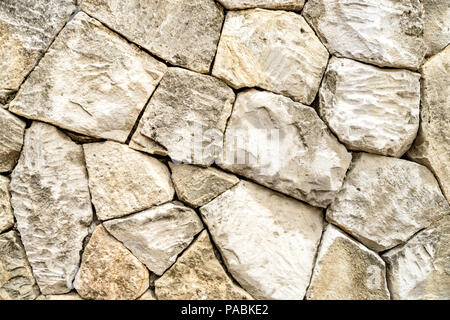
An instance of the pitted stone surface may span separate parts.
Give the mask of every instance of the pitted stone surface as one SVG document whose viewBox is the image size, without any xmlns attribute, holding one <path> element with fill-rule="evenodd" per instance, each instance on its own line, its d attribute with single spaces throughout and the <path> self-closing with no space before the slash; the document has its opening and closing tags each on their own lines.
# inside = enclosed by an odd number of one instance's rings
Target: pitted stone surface
<svg viewBox="0 0 450 320">
<path fill-rule="evenodd" d="M 8 172 L 12 170 L 16 164 L 19 158 L 23 143 L 23 139 L 25 127 L 25 122 L 12 114 L 6 110 L 0 108 L 0 172 Z"/>
<path fill-rule="evenodd" d="M 424 40 L 428 48 L 427 54 L 431 56 L 437 53 L 450 44 L 450 2 L 447 0 L 422 0 L 424 11 L 423 15 L 424 25 Z"/>
<path fill-rule="evenodd" d="M 306 0 L 218 0 L 218 2 L 222 4 L 226 9 L 237 9 L 262 8 L 274 9 L 297 10 L 301 10 Z"/>
<path fill-rule="evenodd" d="M 1 233 L 10 228 L 14 225 L 14 218 L 10 201 L 9 184 L 10 182 L 8 178 L 0 176 L 0 233 Z"/>
</svg>

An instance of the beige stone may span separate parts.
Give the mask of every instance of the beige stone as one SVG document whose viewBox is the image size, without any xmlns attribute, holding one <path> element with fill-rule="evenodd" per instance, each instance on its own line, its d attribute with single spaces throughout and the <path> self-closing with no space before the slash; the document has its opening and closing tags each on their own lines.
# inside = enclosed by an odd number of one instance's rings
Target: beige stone
<svg viewBox="0 0 450 320">
<path fill-rule="evenodd" d="M 55 301 L 74 300 L 83 300 L 77 293 L 73 292 L 72 292 L 70 293 L 69 293 L 61 295 L 41 295 L 35 300 L 42 300 Z"/>
<path fill-rule="evenodd" d="M 172 178 L 178 198 L 182 201 L 193 207 L 198 207 L 207 203 L 239 182 L 238 178 L 232 175 L 211 167 L 209 168 L 204 168 L 190 165 L 169 163 L 172 174 Z"/>
<path fill-rule="evenodd" d="M 1 233 L 10 228 L 14 225 L 14 218 L 10 201 L 10 196 L 8 188 L 9 188 L 9 179 L 3 176 L 0 176 L 0 233 Z"/>
<path fill-rule="evenodd" d="M 216 257 L 211 243 L 207 231 L 203 231 L 185 252 L 180 256 L 175 264 L 160 278 L 155 283 L 155 292 L 158 298 L 164 300 L 242 300 L 253 299 L 243 289 L 239 287 L 229 278 L 224 269 Z"/>
<path fill-rule="evenodd" d="M 156 296 L 155 295 L 154 291 L 153 291 L 149 289 L 150 290 L 148 290 L 137 300 L 157 300 Z"/>
<path fill-rule="evenodd" d="M 387 300 L 391 297 L 387 287 L 386 276 L 386 269 L 384 261 L 375 253 L 349 237 L 332 225 L 328 224 L 323 234 L 314 270 L 308 290 L 307 297 L 308 300 Z"/>
<path fill-rule="evenodd" d="M 108 141 L 107 142 L 88 144 L 83 145 L 89 178 L 89 185 L 93 203 L 96 209 L 96 213 L 99 219 L 105 220 L 122 216 L 149 208 L 172 200 L 175 192 L 171 182 L 168 168 L 158 160 L 132 149 L 125 145 L 114 142 Z"/>
<path fill-rule="evenodd" d="M 10 105 L 10 111 L 28 118 L 51 123 L 62 128 L 90 136 L 125 142 L 141 111 L 166 70 L 165 65 L 103 26 L 97 21 L 80 12 L 66 25 L 39 64 L 30 75 Z"/>
<path fill-rule="evenodd" d="M 426 227 L 444 215 L 450 213 L 450 207 L 441 192 L 438 183 L 432 174 L 426 167 L 406 160 L 363 153 L 356 154 L 343 186 L 334 201 L 327 209 L 327 220 L 343 229 L 368 247 L 376 251 L 383 251 L 403 243 L 420 230 Z"/>
<path fill-rule="evenodd" d="M 16 164 L 18 159 L 22 148 L 24 131 L 26 126 L 25 122 L 12 114 L 6 110 L 0 108 L 0 172 L 8 172 L 12 170 Z"/>
<path fill-rule="evenodd" d="M 229 11 L 226 17 L 217 52 L 212 74 L 224 80 L 236 89 L 247 87 L 257 87 L 288 96 L 297 101 L 307 104 L 312 103 L 318 90 L 328 59 L 328 52 L 302 17 L 296 13 L 261 9 L 252 9 L 243 11 Z"/>
<path fill-rule="evenodd" d="M 277 9 L 294 10 L 301 10 L 306 0 L 218 0 L 218 2 L 222 4 L 226 9 L 238 9 L 259 8 Z"/>
<path fill-rule="evenodd" d="M 81 9 L 104 23 L 133 42 L 145 48 L 154 54 L 174 65 L 181 66 L 202 73 L 208 73 L 210 66 L 215 54 L 224 15 L 223 9 L 212 0 L 166 0 L 162 1 L 156 0 L 79 0 Z"/>
<path fill-rule="evenodd" d="M 447 0 L 422 0 L 424 10 L 423 14 L 424 26 L 424 35 L 423 35 L 425 43 L 428 47 L 427 55 L 431 56 L 437 53 L 450 44 L 450 2 Z"/>
<path fill-rule="evenodd" d="M 101 224 L 95 230 L 84 251 L 81 265 L 76 277 L 74 284 L 76 290 L 81 297 L 85 299 L 104 300 L 133 300 L 138 298 L 148 289 L 149 283 L 149 272 L 141 262 L 134 256 L 130 252 L 123 244 L 110 236 Z"/>
</svg>

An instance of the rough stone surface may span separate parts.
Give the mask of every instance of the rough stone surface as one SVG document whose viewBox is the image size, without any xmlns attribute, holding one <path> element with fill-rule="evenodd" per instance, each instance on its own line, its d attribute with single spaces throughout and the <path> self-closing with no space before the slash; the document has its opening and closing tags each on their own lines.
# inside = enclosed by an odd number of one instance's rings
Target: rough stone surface
<svg viewBox="0 0 450 320">
<path fill-rule="evenodd" d="M 172 200 L 175 192 L 171 182 L 168 168 L 158 160 L 131 149 L 125 145 L 114 142 L 108 141 L 107 142 L 88 144 L 83 145 L 89 178 L 89 187 L 98 218 L 104 220 L 118 217 L 143 210 Z"/>
<path fill-rule="evenodd" d="M 15 231 L 11 231 L 0 235 L 0 300 L 31 300 L 36 298 L 39 294 L 39 289 L 34 278 L 23 247 L 18 236 Z"/>
<path fill-rule="evenodd" d="M 447 0 L 422 0 L 424 11 L 423 15 L 424 25 L 424 33 L 423 35 L 425 43 L 428 47 L 427 54 L 431 56 L 437 53 L 450 44 L 450 2 Z"/>
<path fill-rule="evenodd" d="M 357 0 L 353 1 L 339 0 L 310 0 L 305 5 L 302 14 L 314 29 L 321 40 L 331 54 L 341 57 L 345 57 L 381 66 L 417 69 L 423 61 L 427 48 L 423 40 L 424 23 L 422 18 L 423 12 L 421 1 L 415 0 Z"/>
<path fill-rule="evenodd" d="M 336 194 L 340 189 L 347 169 L 351 160 L 351 156 L 347 151 L 344 146 L 339 143 L 313 109 L 293 101 L 286 97 L 268 92 L 251 89 L 238 94 L 234 108 L 225 135 L 225 156 L 219 165 L 228 170 L 249 178 L 270 188 L 307 202 L 315 206 L 326 207 L 334 198 Z"/>
<path fill-rule="evenodd" d="M 41 295 L 35 300 L 45 300 L 54 301 L 73 300 L 84 300 L 76 293 L 73 292 L 69 293 L 61 295 Z"/>
<path fill-rule="evenodd" d="M 218 0 L 218 2 L 222 4 L 226 9 L 236 9 L 261 8 L 276 9 L 297 10 L 301 10 L 306 0 Z"/>
<path fill-rule="evenodd" d="M 333 57 L 330 61 L 320 90 L 319 97 L 320 101 L 319 112 L 322 118 L 339 139 L 343 143 L 350 149 L 397 157 L 402 156 L 409 148 L 415 139 L 419 125 L 420 101 L 420 74 L 405 70 L 383 69 L 351 60 Z"/>
<path fill-rule="evenodd" d="M 296 13 L 261 9 L 252 9 L 243 11 L 228 12 L 225 21 L 213 69 L 212 74 L 224 80 L 236 89 L 246 87 L 257 87 L 288 96 L 299 102 L 310 104 L 314 99 L 327 64 L 328 58 L 328 52 L 302 17 Z"/>
<path fill-rule="evenodd" d="M 144 124 L 140 133 L 156 142 L 166 149 L 168 154 L 173 160 L 181 162 L 210 165 L 218 156 L 214 143 L 209 135 L 223 134 L 226 124 L 231 112 L 235 96 L 231 88 L 216 78 L 206 75 L 202 75 L 179 68 L 170 68 L 167 72 L 150 101 L 141 120 Z"/>
<path fill-rule="evenodd" d="M 55 128 L 47 124 L 34 122 L 26 131 L 24 145 L 19 161 L 11 176 L 10 190 L 11 194 L 11 202 L 17 222 L 17 226 L 29 260 L 38 284 L 43 294 L 61 294 L 69 292 L 72 288 L 72 282 L 78 267 L 83 240 L 88 233 L 88 229 L 92 219 L 92 211 L 82 147 L 76 144 Z"/>
<path fill-rule="evenodd" d="M 154 292 L 152 290 L 148 290 L 137 300 L 157 300 L 157 299 Z"/>
<path fill-rule="evenodd" d="M 133 300 L 138 298 L 148 289 L 149 283 L 149 272 L 141 262 L 121 243 L 108 234 L 104 227 L 100 225 L 95 230 L 84 251 L 80 269 L 77 274 L 74 284 L 76 290 L 81 297 L 85 299 L 104 300 Z"/>
<path fill-rule="evenodd" d="M 354 156 L 352 166 L 348 173 L 342 189 L 327 211 L 327 220 L 339 226 L 370 248 L 376 251 L 383 251 L 403 243 L 416 233 L 444 215 L 450 213 L 449 205 L 443 196 L 436 180 L 430 171 L 424 166 L 405 160 L 362 153 Z"/>
<path fill-rule="evenodd" d="M 421 68 L 422 77 L 421 118 L 421 123 L 418 135 L 413 147 L 408 153 L 409 158 L 426 166 L 433 171 L 441 185 L 442 190 L 448 201 L 450 201 L 450 93 L 450 45 L 445 50 L 428 60 Z"/>
<path fill-rule="evenodd" d="M 302 299 L 309 283 L 314 261 L 315 254 L 321 237 L 323 225 L 323 218 L 320 209 L 309 206 L 252 183 L 241 181 L 238 185 L 227 191 L 200 209 L 201 213 L 230 273 L 250 295 L 256 299 Z"/>
<path fill-rule="evenodd" d="M 138 125 L 129 143 L 130 148 L 152 154 L 163 156 L 167 156 L 167 150 L 162 146 L 156 142 L 142 134 L 141 132 L 144 125 L 144 121 L 139 121 Z"/>
<path fill-rule="evenodd" d="M 202 222 L 195 212 L 190 208 L 185 206 L 178 202 L 169 203 L 123 218 L 106 221 L 103 225 L 113 236 L 119 240 L 153 272 L 158 275 L 162 275 L 176 260 L 178 254 L 182 252 L 192 241 L 195 235 L 199 233 L 203 228 Z"/>
<path fill-rule="evenodd" d="M 384 261 L 375 253 L 352 239 L 331 224 L 329 224 L 326 228 L 322 238 L 320 247 L 310 285 L 307 295 L 307 300 L 385 300 L 390 298 L 386 280 L 386 269 Z"/>
<path fill-rule="evenodd" d="M 19 87 L 25 78 L 45 52 L 57 34 L 63 27 L 75 9 L 75 0 L 1 0 L 0 6 L 0 102 L 9 100 L 9 96 L 19 89 Z"/>
<path fill-rule="evenodd" d="M 172 178 L 178 198 L 182 201 L 193 207 L 198 207 L 207 203 L 239 182 L 238 178 L 230 174 L 228 174 L 215 168 L 203 168 L 190 165 L 169 163 L 172 173 Z"/>
<path fill-rule="evenodd" d="M 14 224 L 14 218 L 11 206 L 10 200 L 10 196 L 8 188 L 9 188 L 9 179 L 0 175 L 0 233 L 11 228 Z"/>
<path fill-rule="evenodd" d="M 450 216 L 449 214 L 428 229 L 421 231 L 403 246 L 392 249 L 383 255 L 388 267 L 388 279 L 393 299 L 412 300 L 430 300 L 434 299 L 443 300 L 448 300 L 450 296 Z"/>
<path fill-rule="evenodd" d="M 20 154 L 23 142 L 23 138 L 25 127 L 26 126 L 25 122 L 15 116 L 6 110 L 0 108 L 0 172 L 8 172 L 12 170 L 16 164 Z"/>
<path fill-rule="evenodd" d="M 216 257 L 211 243 L 207 231 L 203 231 L 194 242 L 165 274 L 155 282 L 155 292 L 158 299 L 169 300 L 242 300 L 253 299 L 244 290 L 236 285 L 228 276 L 220 263 Z"/>
<path fill-rule="evenodd" d="M 166 70 L 166 66 L 109 30 L 95 20 L 80 12 L 66 25 L 39 64 L 30 75 L 10 105 L 11 111 L 25 117 L 51 123 L 62 128 L 86 135 L 125 142 L 145 104 Z"/>
<path fill-rule="evenodd" d="M 145 48 L 151 52 L 174 65 L 185 67 L 194 71 L 207 74 L 215 54 L 224 16 L 223 9 L 212 0 L 109 0 L 81 0 L 79 2 L 82 10 L 88 13 L 137 44 Z"/>
</svg>

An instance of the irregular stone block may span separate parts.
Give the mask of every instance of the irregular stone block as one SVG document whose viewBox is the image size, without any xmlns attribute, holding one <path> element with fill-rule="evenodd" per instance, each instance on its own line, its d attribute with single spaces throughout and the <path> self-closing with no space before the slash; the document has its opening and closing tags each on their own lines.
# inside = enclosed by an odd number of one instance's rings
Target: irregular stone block
<svg viewBox="0 0 450 320">
<path fill-rule="evenodd" d="M 238 94 L 232 115 L 227 126 L 224 145 L 225 155 L 219 165 L 228 170 L 246 177 L 270 188 L 307 202 L 313 206 L 325 207 L 333 200 L 336 194 L 340 190 L 347 169 L 351 161 L 351 156 L 344 147 L 331 133 L 313 109 L 293 101 L 286 97 L 268 92 L 251 89 Z"/>
<path fill-rule="evenodd" d="M 328 52 L 316 36 L 314 32 L 300 15 L 290 12 L 259 9 L 252 10 L 228 12 L 226 17 L 213 68 L 212 74 L 224 80 L 236 89 L 246 87 L 259 87 L 270 91 L 288 96 L 297 101 L 307 104 L 312 103 L 315 97 L 328 61 Z"/>
<path fill-rule="evenodd" d="M 14 225 L 14 218 L 10 201 L 10 196 L 8 188 L 9 188 L 9 179 L 0 175 L 0 233 L 9 229 Z"/>
<path fill-rule="evenodd" d="M 323 224 L 323 218 L 320 209 L 312 207 L 249 182 L 243 181 L 222 194 L 206 205 L 200 208 L 201 213 L 230 273 L 249 294 L 256 299 L 303 299 L 312 271 L 316 252 L 322 232 Z"/>
<path fill-rule="evenodd" d="M 423 6 L 424 33 L 423 35 L 425 43 L 428 47 L 427 55 L 431 56 L 437 53 L 450 44 L 450 2 L 447 0 L 422 0 Z"/>
<path fill-rule="evenodd" d="M 109 0 L 79 0 L 81 9 L 104 23 L 133 42 L 145 48 L 154 54 L 174 65 L 185 67 L 194 71 L 207 74 L 215 54 L 224 16 L 223 9 L 212 0 Z"/>
<path fill-rule="evenodd" d="M 376 251 L 383 251 L 405 242 L 414 234 L 450 212 L 449 206 L 442 194 L 436 180 L 430 171 L 424 166 L 405 160 L 375 155 L 362 153 L 354 155 L 353 162 L 345 180 L 343 187 L 327 210 L 327 220 L 340 227 L 370 248 Z"/>
<path fill-rule="evenodd" d="M 421 65 L 427 49 L 423 39 L 424 24 L 422 3 L 418 0 L 357 0 L 353 1 L 339 0 L 309 0 L 301 13 L 313 28 L 330 53 L 339 57 L 345 57 L 381 66 L 416 69 Z"/>
<path fill-rule="evenodd" d="M 277 9 L 294 10 L 301 10 L 304 4 L 305 0 L 218 0 L 218 2 L 222 4 L 226 9 L 238 9 L 259 8 Z"/>
<path fill-rule="evenodd" d="M 175 193 L 170 177 L 170 173 L 167 167 L 158 160 L 131 149 L 127 146 L 115 142 L 107 141 L 107 142 L 88 144 L 83 145 L 89 178 L 89 186 L 93 203 L 96 209 L 96 213 L 100 220 L 105 220 L 122 216 L 149 208 L 172 200 Z"/>
<path fill-rule="evenodd" d="M 342 59 L 333 57 L 330 61 L 319 94 L 320 101 L 319 114 L 341 141 L 350 149 L 397 157 L 402 156 L 409 148 L 415 139 L 419 125 L 420 101 L 420 74 L 405 70 L 382 69 L 348 59 Z"/>
<path fill-rule="evenodd" d="M 6 110 L 0 108 L 0 172 L 8 172 L 12 170 L 16 164 L 19 158 L 23 143 L 23 138 L 26 125 L 24 121 L 15 116 Z"/>
<path fill-rule="evenodd" d="M 81 11 L 66 25 L 39 64 L 30 75 L 10 105 L 10 111 L 31 119 L 43 121 L 85 135 L 125 142 L 141 111 L 165 72 L 166 66 L 135 46 L 130 44 Z"/>
<path fill-rule="evenodd" d="M 17 227 L 20 233 L 31 266 L 42 293 L 46 295 L 68 293 L 72 288 L 72 282 L 78 267 L 84 238 L 88 233 L 89 226 L 92 220 L 92 211 L 82 147 L 76 144 L 54 127 L 43 123 L 35 122 L 26 130 L 24 145 L 18 164 L 12 173 L 10 186 L 11 196 L 11 202 L 17 222 Z"/>
<path fill-rule="evenodd" d="M 133 300 L 138 298 L 148 289 L 149 283 L 149 272 L 141 262 L 121 243 L 108 234 L 101 224 L 95 230 L 84 251 L 81 265 L 76 277 L 74 284 L 75 288 L 80 296 L 85 299 L 104 300 Z"/>
<path fill-rule="evenodd" d="M 195 235 L 199 233 L 203 228 L 202 222 L 195 212 L 191 208 L 183 206 L 179 201 L 158 206 L 127 217 L 106 221 L 104 226 L 113 236 L 119 240 L 154 273 L 161 276 L 176 260 L 177 256 L 191 243 Z"/>
</svg>

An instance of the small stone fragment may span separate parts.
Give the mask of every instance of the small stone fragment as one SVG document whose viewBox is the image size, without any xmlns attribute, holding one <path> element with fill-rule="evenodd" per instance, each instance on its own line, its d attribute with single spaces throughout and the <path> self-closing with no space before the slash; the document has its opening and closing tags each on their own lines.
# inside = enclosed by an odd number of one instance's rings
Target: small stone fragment
<svg viewBox="0 0 450 320">
<path fill-rule="evenodd" d="M 149 272 L 141 262 L 134 256 L 130 252 L 123 244 L 110 236 L 101 224 L 95 230 L 83 253 L 82 262 L 74 283 L 75 288 L 79 295 L 85 299 L 102 300 L 133 300 L 138 298 L 149 288 Z"/>
<path fill-rule="evenodd" d="M 303 299 L 312 271 L 316 252 L 322 232 L 323 224 L 323 218 L 320 209 L 312 207 L 252 183 L 241 181 L 231 189 L 225 192 L 206 205 L 200 208 L 201 213 L 230 273 L 249 294 L 256 299 Z"/>
<path fill-rule="evenodd" d="M 154 273 L 161 276 L 176 260 L 177 256 L 191 243 L 195 235 L 199 233 L 203 228 L 202 222 L 193 209 L 185 206 L 178 202 L 174 202 L 161 205 L 132 215 L 127 217 L 106 221 L 104 226 L 113 236 L 119 240 Z"/>
<path fill-rule="evenodd" d="M 82 147 L 76 144 L 54 127 L 43 123 L 35 122 L 26 130 L 24 145 L 19 161 L 11 176 L 10 190 L 11 194 L 11 202 L 17 222 L 17 227 L 20 233 L 28 258 L 41 291 L 43 295 L 61 294 L 69 292 L 72 288 L 72 282 L 78 268 L 83 241 L 87 235 L 92 218 L 92 211 Z"/>
<path fill-rule="evenodd" d="M 23 247 L 17 234 L 15 231 L 11 231 L 0 235 L 0 300 L 34 300 L 39 294 L 39 289 L 34 278 Z"/>
<path fill-rule="evenodd" d="M 450 45 L 446 49 L 428 60 L 421 68 L 422 77 L 421 116 L 421 123 L 416 141 L 408 153 L 408 157 L 412 160 L 427 166 L 435 175 L 441 186 L 442 190 L 448 201 L 450 201 L 450 93 Z"/>
<path fill-rule="evenodd" d="M 389 300 L 390 296 L 387 286 L 386 279 L 386 269 L 384 261 L 375 253 L 349 237 L 332 225 L 330 223 L 326 228 L 322 238 L 320 247 L 310 286 L 307 295 L 307 300 Z"/>
<path fill-rule="evenodd" d="M 223 9 L 212 0 L 166 0 L 162 1 L 156 0 L 79 0 L 81 9 L 107 25 L 133 42 L 145 48 L 154 54 L 174 65 L 181 66 L 202 73 L 208 73 L 210 66 L 215 54 L 224 16 Z"/>
<path fill-rule="evenodd" d="M 422 3 L 417 0 L 356 0 L 352 1 L 342 0 L 309 0 L 305 5 L 302 14 L 316 32 L 318 36 L 331 54 L 340 57 L 349 58 L 376 65 L 399 68 L 418 69 L 424 58 L 427 48 L 423 40 L 424 24 Z"/>
<path fill-rule="evenodd" d="M 233 90 L 219 80 L 209 75 L 203 75 L 179 68 L 169 68 L 150 101 L 142 118 L 143 125 L 141 131 L 143 135 L 151 139 L 166 149 L 172 160 L 182 162 L 206 165 L 210 165 L 219 155 L 217 150 L 222 148 L 222 144 L 216 145 L 215 137 L 223 134 L 227 120 L 230 116 L 235 96 Z"/>
<path fill-rule="evenodd" d="M 41 295 L 35 300 L 49 300 L 53 301 L 74 300 L 83 300 L 77 293 L 73 292 L 69 293 L 60 295 Z"/>
<path fill-rule="evenodd" d="M 293 101 L 286 97 L 268 92 L 251 89 L 238 94 L 231 118 L 228 123 L 225 135 L 225 156 L 218 165 L 228 170 L 246 177 L 270 188 L 286 194 L 315 206 L 325 207 L 332 201 L 339 190 L 351 161 L 351 156 L 344 147 L 331 133 L 313 109 Z"/>
<path fill-rule="evenodd" d="M 164 147 L 159 144 L 141 133 L 145 121 L 139 121 L 138 125 L 129 143 L 129 147 L 133 149 L 152 154 L 164 156 L 168 156 L 167 151 Z"/>
<path fill-rule="evenodd" d="M 16 164 L 19 158 L 23 143 L 24 130 L 26 125 L 24 121 L 15 116 L 6 110 L 0 107 L 0 172 L 8 172 L 12 170 Z"/>
<path fill-rule="evenodd" d="M 14 225 L 14 218 L 11 206 L 10 200 L 10 196 L 8 188 L 9 186 L 9 179 L 3 176 L 0 176 L 0 233 L 6 231 Z"/>
<path fill-rule="evenodd" d="M 10 111 L 28 118 L 47 122 L 68 130 L 90 136 L 125 142 L 141 111 L 166 70 L 166 66 L 135 46 L 130 44 L 125 40 L 82 12 L 79 12 L 65 27 L 40 62 L 27 79 L 10 105 Z"/>
<path fill-rule="evenodd" d="M 422 0 L 423 6 L 424 33 L 423 35 L 425 43 L 428 47 L 427 55 L 432 56 L 440 51 L 450 44 L 450 2 L 447 0 Z"/>
<path fill-rule="evenodd" d="M 172 178 L 178 198 L 182 201 L 193 207 L 198 207 L 207 203 L 239 182 L 238 178 L 232 175 L 211 167 L 209 168 L 203 168 L 190 165 L 169 163 L 172 173 Z"/>
<path fill-rule="evenodd" d="M 442 194 L 436 180 L 430 171 L 424 166 L 405 160 L 375 155 L 362 153 L 354 155 L 354 159 L 343 186 L 333 202 L 327 210 L 327 220 L 340 227 L 370 248 L 376 251 L 383 251 L 405 242 L 414 234 L 450 212 L 449 206 Z"/>
<path fill-rule="evenodd" d="M 149 208 L 172 200 L 175 192 L 170 177 L 170 173 L 167 167 L 158 160 L 132 149 L 125 145 L 114 142 L 109 141 L 101 143 L 83 144 L 89 178 L 89 186 L 93 203 L 96 209 L 96 214 L 101 221 L 122 216 Z"/>
<path fill-rule="evenodd" d="M 405 244 L 403 246 L 392 249 L 383 255 L 388 267 L 388 279 L 393 299 L 399 300 L 448 300 L 450 296 L 450 216 L 447 215 L 429 228 L 420 232 Z"/>
<path fill-rule="evenodd" d="M 227 9 L 239 9 L 260 8 L 275 9 L 296 10 L 301 10 L 306 0 L 217 0 Z"/>
<path fill-rule="evenodd" d="M 409 148 L 415 139 L 419 125 L 420 101 L 420 74 L 405 70 L 384 69 L 347 59 L 333 57 L 330 61 L 319 94 L 320 101 L 319 112 L 322 118 L 339 139 L 343 143 L 350 149 L 397 157 L 402 156 Z"/>
<path fill-rule="evenodd" d="M 301 15 L 291 12 L 257 9 L 241 11 L 229 11 L 226 17 L 217 52 L 212 74 L 228 83 L 236 89 L 247 87 L 257 87 L 288 96 L 295 100 L 305 104 L 311 104 L 315 97 L 327 64 L 329 54 Z"/>
</svg>

